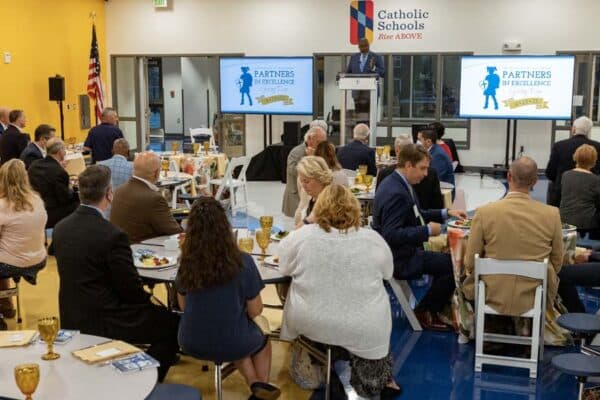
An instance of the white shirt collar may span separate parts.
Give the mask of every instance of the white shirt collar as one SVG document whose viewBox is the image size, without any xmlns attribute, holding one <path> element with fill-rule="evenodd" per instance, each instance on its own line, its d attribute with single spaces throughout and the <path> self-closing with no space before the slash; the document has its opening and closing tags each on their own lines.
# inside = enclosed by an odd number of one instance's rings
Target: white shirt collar
<svg viewBox="0 0 600 400">
<path fill-rule="evenodd" d="M 9 125 L 5 124 L 0 121 L 0 126 L 1 124 L 4 130 L 5 130 L 7 129 Z"/>
<path fill-rule="evenodd" d="M 155 191 L 159 191 L 159 189 L 157 186 L 150 182 L 140 177 L 133 175 L 132 176 L 132 177 L 146 184 L 151 190 Z"/>
<path fill-rule="evenodd" d="M 31 142 L 39 149 L 43 156 L 45 158 L 47 154 L 45 149 L 39 146 L 36 142 Z"/>
</svg>

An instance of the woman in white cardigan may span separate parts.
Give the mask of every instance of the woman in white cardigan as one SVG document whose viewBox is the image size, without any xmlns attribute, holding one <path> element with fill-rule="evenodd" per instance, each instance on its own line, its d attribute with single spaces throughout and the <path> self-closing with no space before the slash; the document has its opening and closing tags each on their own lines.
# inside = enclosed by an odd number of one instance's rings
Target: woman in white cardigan
<svg viewBox="0 0 600 400">
<path fill-rule="evenodd" d="M 381 399 L 392 398 L 400 393 L 400 388 L 392 378 L 389 344 L 392 325 L 389 299 L 383 281 L 391 279 L 393 271 L 393 259 L 391 251 L 385 241 L 374 231 L 360 227 L 360 207 L 354 195 L 345 187 L 333 184 L 324 188 L 319 195 L 313 210 L 315 222 L 290 233 L 280 244 L 280 268 L 282 273 L 293 278 L 285 305 L 281 338 L 294 339 L 301 334 L 316 342 L 334 346 L 334 353 L 341 359 L 349 359 L 352 371 L 351 383 L 360 396 L 367 397 L 381 395 Z"/>
</svg>

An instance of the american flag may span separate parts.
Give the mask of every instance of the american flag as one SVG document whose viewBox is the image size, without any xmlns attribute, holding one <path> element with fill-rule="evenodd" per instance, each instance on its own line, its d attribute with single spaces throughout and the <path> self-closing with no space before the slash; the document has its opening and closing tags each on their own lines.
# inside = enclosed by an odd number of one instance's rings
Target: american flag
<svg viewBox="0 0 600 400">
<path fill-rule="evenodd" d="M 94 100 L 95 100 L 95 106 L 96 124 L 101 118 L 104 105 L 104 91 L 100 73 L 101 71 L 98 47 L 95 26 L 94 24 L 92 27 L 92 38 L 90 55 L 89 66 L 87 90 L 88 96 Z"/>
</svg>

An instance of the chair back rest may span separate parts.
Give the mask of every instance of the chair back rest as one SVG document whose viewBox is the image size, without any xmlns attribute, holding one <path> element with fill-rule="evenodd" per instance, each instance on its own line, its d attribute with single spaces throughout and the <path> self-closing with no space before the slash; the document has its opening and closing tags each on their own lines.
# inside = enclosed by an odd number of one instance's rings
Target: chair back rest
<svg viewBox="0 0 600 400">
<path fill-rule="evenodd" d="M 465 210 L 467 210 L 466 203 L 466 197 L 464 189 L 457 189 L 454 201 L 452 205 L 452 209 Z"/>
<path fill-rule="evenodd" d="M 454 189 L 455 186 L 453 184 L 446 182 L 444 182 L 440 181 L 440 188 L 443 189 L 450 189 L 450 190 Z"/>
<path fill-rule="evenodd" d="M 349 178 L 355 178 L 356 176 L 356 171 L 348 169 L 342 169 L 342 172 Z"/>
<path fill-rule="evenodd" d="M 541 280 L 545 280 L 547 275 L 548 259 L 546 258 L 543 262 L 514 260 L 500 260 L 489 258 L 482 258 L 477 254 L 475 257 L 475 282 L 478 282 L 478 278 L 487 275 L 513 275 Z"/>
<path fill-rule="evenodd" d="M 214 135 L 212 128 L 189 128 L 190 134 L 191 143 L 195 143 L 195 136 L 208 136 L 209 140 L 210 146 L 215 146 Z"/>
<path fill-rule="evenodd" d="M 453 161 L 452 164 L 453 173 L 455 171 L 458 165 L 458 161 Z"/>
<path fill-rule="evenodd" d="M 230 160 L 228 164 L 223 178 L 223 183 L 228 182 L 232 180 L 234 171 L 237 167 L 242 166 L 242 168 L 237 178 L 239 180 L 245 182 L 246 180 L 246 171 L 249 165 L 250 159 L 248 156 L 244 156 L 240 157 L 235 157 Z"/>
</svg>

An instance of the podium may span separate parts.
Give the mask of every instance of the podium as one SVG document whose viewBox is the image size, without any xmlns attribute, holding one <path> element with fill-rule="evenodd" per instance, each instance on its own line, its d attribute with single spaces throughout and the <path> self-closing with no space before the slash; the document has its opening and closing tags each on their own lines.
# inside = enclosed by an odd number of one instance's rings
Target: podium
<svg viewBox="0 0 600 400">
<path fill-rule="evenodd" d="M 344 145 L 346 138 L 346 100 L 348 91 L 370 91 L 369 119 L 369 126 L 371 133 L 369 137 L 369 146 L 373 147 L 376 146 L 376 124 L 378 112 L 377 107 L 378 90 L 379 78 L 378 74 L 352 74 L 340 73 L 337 77 L 337 83 L 342 95 L 342 99 L 340 111 L 340 145 Z"/>
</svg>

